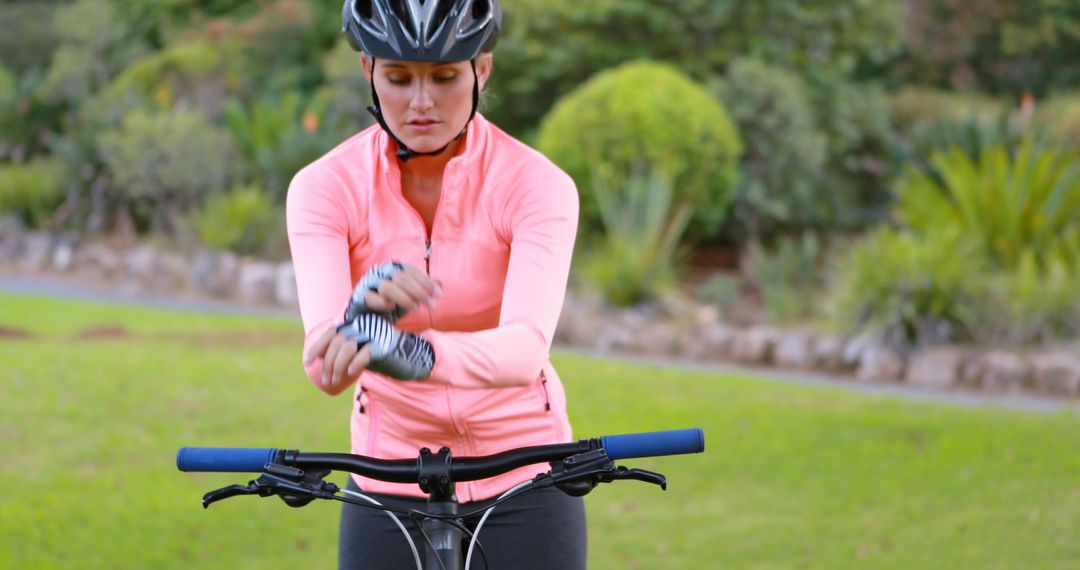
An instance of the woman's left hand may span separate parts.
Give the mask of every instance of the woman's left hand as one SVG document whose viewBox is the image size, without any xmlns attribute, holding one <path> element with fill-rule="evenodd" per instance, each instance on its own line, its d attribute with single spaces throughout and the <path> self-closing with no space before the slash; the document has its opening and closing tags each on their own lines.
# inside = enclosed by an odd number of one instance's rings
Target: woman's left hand
<svg viewBox="0 0 1080 570">
<path fill-rule="evenodd" d="M 332 390 L 342 388 L 355 382 L 362 371 L 366 369 L 370 362 L 371 356 L 371 350 L 368 345 L 358 348 L 356 340 L 338 332 L 336 326 L 330 328 L 314 342 L 305 358 L 305 366 L 309 365 L 319 358 L 323 358 L 322 382 L 323 386 Z"/>
</svg>

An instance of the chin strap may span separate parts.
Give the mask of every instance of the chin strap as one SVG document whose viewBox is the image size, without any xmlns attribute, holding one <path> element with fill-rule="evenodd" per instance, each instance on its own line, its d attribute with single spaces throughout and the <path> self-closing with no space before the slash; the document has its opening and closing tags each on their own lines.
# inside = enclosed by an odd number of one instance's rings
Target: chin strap
<svg viewBox="0 0 1080 570">
<path fill-rule="evenodd" d="M 436 151 L 422 153 L 414 151 L 406 146 L 404 142 L 393 133 L 384 119 L 377 93 L 374 86 L 374 75 L 370 83 L 373 105 L 366 108 L 372 114 L 380 126 L 398 146 L 396 153 L 397 158 L 403 162 L 413 157 L 420 156 L 435 156 L 441 154 L 455 141 L 461 138 L 466 132 L 469 124 L 477 112 L 479 97 L 478 78 L 475 66 L 475 58 L 470 63 L 474 73 L 474 80 L 472 108 L 469 119 L 461 131 L 448 143 Z M 375 58 L 372 58 L 372 69 L 375 65 Z"/>
</svg>

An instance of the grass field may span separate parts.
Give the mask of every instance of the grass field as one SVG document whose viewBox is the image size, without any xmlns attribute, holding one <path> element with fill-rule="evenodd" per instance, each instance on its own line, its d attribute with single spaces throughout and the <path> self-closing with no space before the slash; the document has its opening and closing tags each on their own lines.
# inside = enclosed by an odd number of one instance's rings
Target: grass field
<svg viewBox="0 0 1080 570">
<path fill-rule="evenodd" d="M 731 376 L 674 371 L 556 353 L 555 359 L 567 386 L 577 436 L 690 427 L 706 429 L 706 454 L 626 463 L 660 471 L 669 477 L 669 491 L 633 482 L 602 487 L 588 497 L 591 568 L 928 568 L 1080 568 L 1080 418 L 1074 413 L 1038 414 L 911 403 L 828 388 L 780 385 Z M 31 297 L 0 296 L 0 475 L 0 568 L 222 568 L 333 568 L 338 507 L 327 503 L 291 510 L 275 499 L 233 499 L 203 511 L 198 501 L 204 491 L 250 477 L 177 473 L 174 451 L 184 445 L 295 447 L 308 450 L 346 450 L 349 397 L 329 398 L 310 386 L 299 365 L 300 326 L 294 321 L 191 314 L 63 302 Z"/>
</svg>

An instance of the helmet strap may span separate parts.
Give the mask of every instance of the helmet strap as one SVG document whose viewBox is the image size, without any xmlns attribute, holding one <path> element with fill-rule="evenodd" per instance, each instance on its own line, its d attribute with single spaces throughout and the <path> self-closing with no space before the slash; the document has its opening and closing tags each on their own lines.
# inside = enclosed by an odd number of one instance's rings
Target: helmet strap
<svg viewBox="0 0 1080 570">
<path fill-rule="evenodd" d="M 479 99 L 478 77 L 475 65 L 475 58 L 470 63 L 474 73 L 474 80 L 472 108 L 469 119 L 461 131 L 448 143 L 435 151 L 422 153 L 414 151 L 393 133 L 386 122 L 381 109 L 381 105 L 374 84 L 374 74 L 370 82 L 370 87 L 373 104 L 366 109 L 372 114 L 380 126 L 398 146 L 396 157 L 403 162 L 417 156 L 437 156 L 443 152 L 455 141 L 461 138 L 466 132 L 469 124 L 477 112 Z M 373 70 L 375 65 L 375 58 L 371 57 Z"/>
</svg>

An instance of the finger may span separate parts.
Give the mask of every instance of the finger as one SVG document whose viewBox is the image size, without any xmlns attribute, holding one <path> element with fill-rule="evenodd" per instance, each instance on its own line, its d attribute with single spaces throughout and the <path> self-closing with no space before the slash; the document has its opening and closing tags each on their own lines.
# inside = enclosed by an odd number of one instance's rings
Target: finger
<svg viewBox="0 0 1080 570">
<path fill-rule="evenodd" d="M 414 311 L 422 301 L 426 301 L 425 296 L 418 299 L 413 298 L 407 291 L 396 284 L 385 280 L 380 286 L 378 292 L 381 297 L 386 300 L 394 306 L 406 312 Z"/>
<path fill-rule="evenodd" d="M 344 339 L 348 342 L 343 342 L 338 351 L 333 364 L 333 370 L 331 384 L 335 385 L 341 382 L 345 377 L 348 366 L 358 350 L 356 341 L 352 339 Z"/>
<path fill-rule="evenodd" d="M 376 312 L 389 312 L 395 309 L 394 302 L 385 297 L 376 291 L 370 291 L 365 294 L 365 307 Z"/>
<path fill-rule="evenodd" d="M 322 382 L 324 386 L 330 386 L 333 375 L 333 368 L 338 354 L 347 340 L 352 340 L 337 333 L 332 339 L 323 357 L 322 378 Z"/>
<path fill-rule="evenodd" d="M 395 279 L 393 284 L 401 289 L 414 303 L 421 304 L 432 304 L 436 295 L 436 290 L 434 282 L 428 277 L 422 274 L 420 278 L 412 275 L 399 274 Z"/>
<path fill-rule="evenodd" d="M 395 283 L 414 283 L 421 288 L 425 297 L 435 297 L 441 294 L 441 286 L 424 271 L 412 266 L 409 266 L 394 278 Z"/>
<path fill-rule="evenodd" d="M 350 378 L 367 368 L 370 363 L 371 350 L 369 345 L 366 345 L 357 352 L 348 365 L 347 374 Z"/>
<path fill-rule="evenodd" d="M 311 345 L 304 360 L 304 365 L 308 366 L 325 353 L 331 341 L 336 335 L 336 327 L 330 327 Z"/>
</svg>

